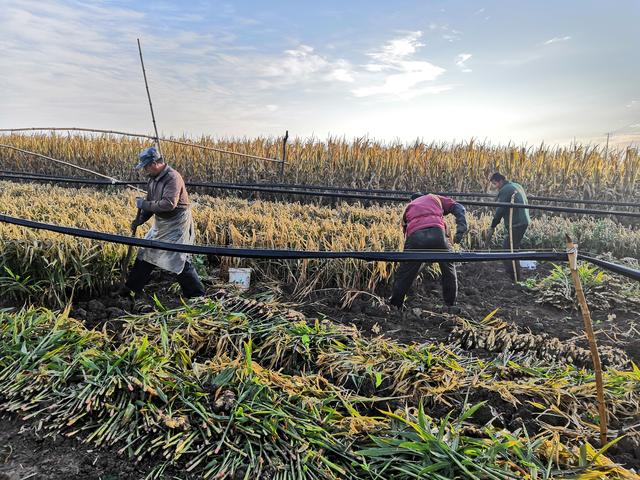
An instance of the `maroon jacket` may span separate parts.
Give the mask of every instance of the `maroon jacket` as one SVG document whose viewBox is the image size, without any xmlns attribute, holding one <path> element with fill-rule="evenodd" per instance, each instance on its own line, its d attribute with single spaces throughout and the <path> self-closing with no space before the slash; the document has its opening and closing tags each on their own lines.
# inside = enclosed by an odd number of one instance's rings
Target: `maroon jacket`
<svg viewBox="0 0 640 480">
<path fill-rule="evenodd" d="M 440 228 L 446 232 L 446 226 L 443 216 L 450 213 L 456 213 L 456 206 L 462 206 L 450 198 L 433 194 L 428 194 L 420 197 L 410 202 L 406 208 L 403 217 L 403 226 L 406 237 L 418 230 L 431 227 L 436 227 Z M 464 208 L 462 214 L 464 219 Z"/>
</svg>

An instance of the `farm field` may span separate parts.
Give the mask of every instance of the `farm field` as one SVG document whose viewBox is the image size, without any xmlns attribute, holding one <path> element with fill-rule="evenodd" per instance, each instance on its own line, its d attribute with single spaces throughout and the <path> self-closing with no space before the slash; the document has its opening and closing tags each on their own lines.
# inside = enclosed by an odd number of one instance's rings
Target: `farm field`
<svg viewBox="0 0 640 480">
<path fill-rule="evenodd" d="M 388 312 L 382 300 L 390 294 L 394 264 L 353 260 L 255 260 L 197 256 L 195 262 L 208 290 L 204 298 L 181 302 L 173 278 L 156 272 L 145 299 L 136 301 L 112 295 L 119 281 L 125 246 L 80 239 L 1 223 L 0 228 L 0 409 L 4 411 L 0 478 L 35 478 L 348 478 L 635 479 L 640 465 L 640 325 L 640 286 L 636 282 L 581 262 L 579 271 L 592 312 L 603 365 L 611 444 L 600 451 L 594 373 L 567 265 L 540 264 L 515 285 L 506 278 L 499 263 L 459 264 L 459 310 L 442 306 L 438 268 L 424 269 L 404 312 Z M 394 147 L 363 141 L 350 144 L 337 140 L 328 143 L 293 141 L 284 181 L 373 188 L 483 190 L 487 174 L 497 168 L 518 177 L 535 194 L 638 200 L 638 151 L 619 152 L 606 163 L 598 151 L 579 146 L 574 149 L 510 149 L 479 145 Z M 404 205 L 318 204 L 193 194 L 197 244 L 327 251 L 399 251 L 403 245 L 400 221 Z M 0 214 L 109 233 L 128 234 L 136 193 L 118 186 L 98 189 L 0 181 Z M 584 251 L 638 269 L 640 233 L 636 222 L 603 217 L 555 215 L 533 210 L 523 249 L 564 249 L 564 234 L 568 232 Z M 132 179 L 131 160 L 143 144 L 133 140 L 113 141 L 112 137 L 6 136 L 4 142 Z M 279 181 L 278 169 L 176 147 L 164 153 L 191 180 Z M 469 208 L 469 231 L 459 249 L 483 251 L 491 211 Z M 73 173 L 19 154 L 2 152 L 0 169 L 69 175 Z M 220 147 L 276 157 L 278 139 L 215 142 Z M 252 288 L 243 294 L 225 284 L 227 270 L 234 265 L 253 268 Z M 499 250 L 501 231 L 490 248 Z"/>
<path fill-rule="evenodd" d="M 349 141 L 339 138 L 325 140 L 313 139 L 289 139 L 286 165 L 282 172 L 280 164 L 163 142 L 163 153 L 188 181 L 233 182 L 263 182 L 424 191 L 428 190 L 477 192 L 487 190 L 487 177 L 497 170 L 527 186 L 527 194 L 634 201 L 640 200 L 640 156 L 637 148 L 604 151 L 601 146 L 575 145 L 571 147 L 535 146 L 497 146 L 473 140 L 459 143 L 385 143 L 366 138 Z M 3 136 L 3 144 L 47 155 L 121 179 L 135 178 L 132 160 L 151 141 L 110 135 L 83 135 L 61 132 L 50 134 L 16 134 Z M 273 137 L 260 137 L 252 139 L 217 139 L 204 136 L 199 138 L 182 137 L 175 140 L 231 151 L 281 160 L 281 139 Z M 76 169 L 4 148 L 0 157 L 0 169 L 60 175 L 80 175 Z"/>
</svg>

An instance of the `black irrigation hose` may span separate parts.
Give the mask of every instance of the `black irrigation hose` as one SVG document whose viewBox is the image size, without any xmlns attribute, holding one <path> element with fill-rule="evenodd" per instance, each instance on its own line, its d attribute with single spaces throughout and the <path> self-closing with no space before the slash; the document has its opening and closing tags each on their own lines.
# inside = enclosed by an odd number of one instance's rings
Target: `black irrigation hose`
<svg viewBox="0 0 640 480">
<path fill-rule="evenodd" d="M 60 226 L 0 214 L 0 222 L 31 228 L 40 229 L 77 237 L 122 244 L 177 252 L 260 259 L 357 259 L 367 261 L 387 261 L 391 262 L 414 261 L 434 262 L 432 261 L 475 262 L 512 260 L 567 261 L 566 253 L 552 251 L 539 252 L 499 253 L 450 252 L 416 251 L 394 252 L 365 252 L 349 251 L 345 252 L 282 250 L 207 246 L 177 244 L 144 239 L 77 228 Z M 640 270 L 585 256 L 579 254 L 580 258 L 595 264 L 603 268 L 626 276 L 635 280 L 640 280 Z"/>
<path fill-rule="evenodd" d="M 314 191 L 366 193 L 384 196 L 409 196 L 416 192 L 403 190 L 368 189 L 345 187 L 276 183 L 272 184 L 242 183 L 234 182 L 230 184 L 216 184 L 219 185 L 234 185 L 243 187 L 286 188 Z M 527 198 L 534 201 L 545 201 L 559 203 L 568 203 L 609 206 L 623 206 L 640 208 L 640 203 L 636 202 L 605 201 L 601 200 L 583 199 L 576 199 L 556 197 L 537 196 L 532 195 Z M 439 191 L 430 193 L 453 197 L 490 198 L 496 198 L 495 194 L 480 192 L 461 192 Z M 0 177 L 5 175 L 17 178 L 39 177 L 44 178 L 49 178 L 50 176 L 46 174 L 0 170 Z M 91 179 L 79 177 L 50 177 L 58 179 L 63 178 L 94 181 L 96 179 Z M 145 182 L 124 182 L 131 184 L 141 184 Z M 197 186 L 206 186 L 211 185 L 203 182 Z"/>
<path fill-rule="evenodd" d="M 291 188 L 304 189 L 314 191 L 333 191 L 340 192 L 369 193 L 379 195 L 411 195 L 416 191 L 401 190 L 367 189 L 344 187 L 312 185 L 294 184 L 267 184 L 245 183 L 235 183 L 236 185 L 249 186 L 256 186 L 282 188 Z M 539 201 L 546 201 L 560 203 L 588 204 L 592 205 L 640 207 L 640 203 L 636 202 L 628 202 L 565 198 L 528 195 L 528 200 Z M 474 192 L 430 191 L 427 190 L 423 193 L 433 193 L 439 195 L 454 197 L 489 198 L 495 198 L 496 194 L 481 192 Z"/>
<path fill-rule="evenodd" d="M 623 265 L 617 264 L 604 260 L 593 257 L 589 255 L 585 255 L 579 254 L 579 258 L 589 262 L 597 266 L 615 273 L 617 273 L 632 279 L 636 280 L 640 280 L 640 270 L 636 269 Z"/>
<path fill-rule="evenodd" d="M 348 199 L 367 201 L 405 203 L 409 200 L 409 196 L 383 196 L 328 192 L 313 192 L 291 189 L 256 186 L 247 186 L 240 184 L 193 182 L 186 182 L 186 186 L 231 190 L 252 191 L 268 193 L 273 193 Z M 491 202 L 467 200 L 460 200 L 459 204 L 484 207 L 505 207 L 566 213 L 611 216 L 622 216 L 636 218 L 640 218 L 640 212 L 632 212 L 596 209 L 585 209 L 547 205 L 527 205 L 504 202 Z M 0 178 L 21 179 L 36 181 L 49 181 L 53 182 L 100 185 L 137 185 L 147 183 L 139 181 L 131 181 L 111 182 L 94 179 L 82 179 L 63 177 L 30 177 L 26 175 L 17 176 L 5 174 L 0 174 Z"/>
</svg>

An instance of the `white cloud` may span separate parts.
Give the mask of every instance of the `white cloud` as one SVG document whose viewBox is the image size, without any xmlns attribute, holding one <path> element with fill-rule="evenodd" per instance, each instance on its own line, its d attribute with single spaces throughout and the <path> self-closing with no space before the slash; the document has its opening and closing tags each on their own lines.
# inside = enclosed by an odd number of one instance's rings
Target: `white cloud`
<svg viewBox="0 0 640 480">
<path fill-rule="evenodd" d="M 425 62 L 410 62 L 414 66 L 402 73 L 389 75 L 383 84 L 358 88 L 351 91 L 357 97 L 365 97 L 375 95 L 393 95 L 406 97 L 410 93 L 412 88 L 424 82 L 433 80 L 445 70 Z M 421 89 L 419 93 L 439 93 L 450 89 L 451 87 L 432 87 Z"/>
<path fill-rule="evenodd" d="M 342 82 L 348 82 L 350 83 L 355 81 L 352 74 L 348 69 L 342 68 L 336 68 L 330 72 L 326 77 L 330 80 L 334 80 Z"/>
<path fill-rule="evenodd" d="M 416 31 L 414 32 L 410 32 L 403 37 L 391 40 L 387 44 L 383 46 L 381 51 L 367 54 L 367 55 L 383 64 L 387 64 L 397 62 L 409 55 L 415 53 L 417 49 L 425 45 L 421 43 L 417 40 L 422 36 L 422 31 Z"/>
<path fill-rule="evenodd" d="M 439 31 L 441 34 L 441 38 L 451 43 L 452 42 L 459 40 L 463 32 L 452 28 L 450 28 L 448 24 L 440 24 L 432 22 L 430 23 L 428 28 L 432 31 Z"/>
<path fill-rule="evenodd" d="M 256 65 L 263 65 L 255 75 L 263 77 L 259 84 L 264 89 L 283 86 L 296 83 L 324 81 L 329 82 L 354 82 L 351 64 L 343 59 L 332 60 L 325 56 L 316 53 L 313 47 L 302 44 L 296 48 L 283 51 L 283 56 L 256 58 L 251 64 Z"/>
<path fill-rule="evenodd" d="M 275 112 L 279 107 L 277 105 L 273 104 L 268 104 L 270 105 L 266 105 L 266 109 L 270 112 Z"/>
<path fill-rule="evenodd" d="M 459 40 L 462 33 L 463 32 L 453 29 L 449 30 L 447 31 L 449 32 L 442 34 L 442 39 L 443 39 L 451 43 L 452 42 Z"/>
<path fill-rule="evenodd" d="M 285 50 L 284 57 L 276 61 L 265 66 L 263 75 L 269 77 L 290 77 L 300 79 L 323 69 L 328 65 L 328 61 L 322 57 L 313 53 L 314 49 L 306 45 L 301 45 L 297 48 L 292 50 Z"/>
<path fill-rule="evenodd" d="M 466 53 L 460 53 L 456 58 L 456 64 L 462 71 L 463 72 L 467 73 L 473 71 L 464 63 L 472 57 L 472 54 Z"/>
<path fill-rule="evenodd" d="M 379 64 L 368 64 L 364 66 L 365 70 L 369 71 L 370 72 L 380 72 L 384 70 L 385 69 L 385 65 Z"/>
<path fill-rule="evenodd" d="M 376 61 L 364 66 L 365 71 L 376 74 L 386 72 L 381 84 L 376 75 L 377 84 L 358 87 L 352 90 L 353 95 L 357 97 L 366 97 L 376 95 L 387 95 L 406 98 L 408 96 L 413 96 L 415 92 L 426 93 L 438 93 L 448 88 L 431 86 L 425 89 L 423 83 L 433 81 L 446 70 L 424 60 L 414 60 L 410 58 L 425 44 L 419 42 L 422 35 L 422 31 L 409 32 L 403 36 L 387 42 L 379 51 L 367 54 Z"/>
<path fill-rule="evenodd" d="M 549 45 L 555 43 L 564 42 L 569 40 L 573 37 L 569 36 L 564 36 L 560 37 L 554 37 L 544 42 L 544 45 Z"/>
<path fill-rule="evenodd" d="M 634 99 L 633 99 L 625 106 L 628 108 L 633 108 L 637 106 L 640 106 L 640 100 Z"/>
</svg>

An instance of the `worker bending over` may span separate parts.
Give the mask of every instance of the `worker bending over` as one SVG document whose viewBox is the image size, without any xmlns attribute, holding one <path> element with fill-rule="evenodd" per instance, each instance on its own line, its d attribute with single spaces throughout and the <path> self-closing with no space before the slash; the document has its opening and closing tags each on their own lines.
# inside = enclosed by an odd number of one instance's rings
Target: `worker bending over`
<svg viewBox="0 0 640 480">
<path fill-rule="evenodd" d="M 433 194 L 414 194 L 404 212 L 402 221 L 403 231 L 405 235 L 404 250 L 432 250 L 451 251 L 447 238 L 444 215 L 453 214 L 456 218 L 456 226 L 455 243 L 460 243 L 467 230 L 467 225 L 464 207 L 450 198 Z M 419 272 L 423 262 L 402 262 L 396 272 L 392 296 L 388 302 L 392 305 L 402 309 L 404 304 L 405 296 L 413 283 Z M 450 262 L 439 262 L 444 302 L 449 306 L 454 306 L 457 295 L 457 279 L 455 265 Z"/>
</svg>

